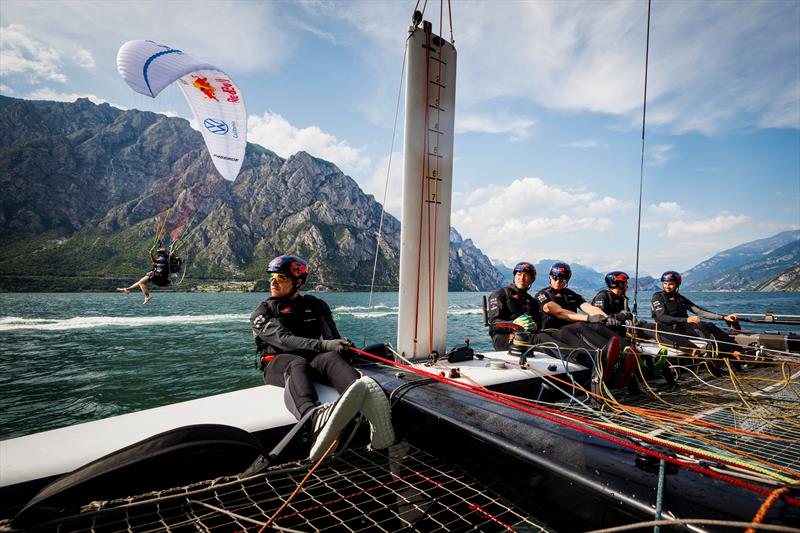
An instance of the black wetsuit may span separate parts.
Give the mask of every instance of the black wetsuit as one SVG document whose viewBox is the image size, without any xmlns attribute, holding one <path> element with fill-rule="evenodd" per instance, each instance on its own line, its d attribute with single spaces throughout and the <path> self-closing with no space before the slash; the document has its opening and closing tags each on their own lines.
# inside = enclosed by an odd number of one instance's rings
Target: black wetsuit
<svg viewBox="0 0 800 533">
<path fill-rule="evenodd" d="M 609 316 L 619 315 L 621 313 L 628 315 L 627 319 L 633 318 L 631 311 L 628 307 L 628 298 L 623 294 L 618 296 L 610 289 L 606 289 L 597 293 L 592 301 L 592 305 L 600 309 Z M 632 329 L 634 337 L 640 339 L 655 339 L 653 332 L 655 328 L 655 324 L 637 321 L 635 325 L 636 327 Z M 609 328 L 615 331 L 623 337 L 628 334 L 625 325 L 620 325 L 619 328 Z M 617 316 L 617 320 L 622 320 Z"/>
<path fill-rule="evenodd" d="M 688 324 L 689 311 L 702 318 L 713 320 L 723 320 L 723 316 L 700 307 L 684 296 L 676 292 L 668 294 L 663 291 L 654 293 L 651 300 L 652 315 L 657 324 L 656 337 L 659 342 L 673 346 L 683 351 L 689 352 L 697 347 L 690 338 L 684 336 L 709 338 L 713 337 L 719 346 L 719 350 L 727 352 L 740 351 L 741 347 L 728 334 L 712 323 L 704 322 L 697 324 Z"/>
<path fill-rule="evenodd" d="M 564 335 L 570 335 L 571 339 L 567 342 L 573 346 L 591 349 L 600 349 L 607 345 L 612 337 L 618 337 L 622 346 L 627 346 L 628 344 L 624 337 L 619 335 L 609 328 L 599 323 L 577 322 L 563 319 L 544 313 L 544 328 L 556 328 Z M 537 292 L 537 299 L 543 309 L 547 302 L 554 302 L 566 310 L 576 313 L 585 300 L 581 295 L 567 288 L 558 290 L 549 287 Z"/>
<path fill-rule="evenodd" d="M 358 374 L 342 356 L 334 351 L 322 352 L 320 339 L 339 339 L 340 335 L 333 320 L 329 306 L 323 301 L 310 295 L 302 295 L 295 298 L 271 298 L 261 303 L 251 315 L 250 319 L 258 354 L 267 360 L 263 366 L 265 383 L 286 388 L 284 396 L 287 407 L 298 420 L 309 409 L 319 404 L 313 381 L 332 385 L 341 395 L 357 378 Z"/>
<path fill-rule="evenodd" d="M 611 316 L 616 314 L 629 312 L 627 302 L 627 298 L 623 295 L 618 295 L 609 289 L 605 289 L 597 293 L 592 302 L 592 305 L 604 311 L 607 315 Z"/>
<path fill-rule="evenodd" d="M 559 338 L 556 332 L 542 332 L 541 327 L 543 318 L 539 303 L 525 290 L 519 289 L 513 284 L 494 291 L 490 296 L 488 302 L 488 317 L 493 345 L 496 350 L 506 350 L 510 343 L 509 334 L 514 331 L 508 328 L 500 327 L 493 325 L 499 323 L 509 323 L 523 315 L 529 315 L 536 325 L 533 337 L 534 344 L 541 344 L 538 350 L 556 357 L 562 356 L 566 359 L 587 366 L 592 363 L 577 357 L 571 357 L 571 346 Z"/>
</svg>

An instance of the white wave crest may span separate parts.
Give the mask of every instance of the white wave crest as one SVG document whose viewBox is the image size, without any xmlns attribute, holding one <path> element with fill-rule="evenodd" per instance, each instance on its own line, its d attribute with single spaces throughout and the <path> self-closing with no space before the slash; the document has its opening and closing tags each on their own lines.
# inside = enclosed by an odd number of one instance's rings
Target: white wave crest
<svg viewBox="0 0 800 533">
<path fill-rule="evenodd" d="M 396 309 L 395 311 L 369 312 L 352 312 L 348 314 L 355 318 L 379 318 L 389 316 L 395 316 L 399 313 Z M 457 316 L 480 315 L 483 313 L 482 309 L 476 309 L 449 309 L 447 313 L 448 316 Z"/>
<path fill-rule="evenodd" d="M 366 306 L 338 306 L 333 309 L 334 312 L 344 313 L 348 313 L 352 311 L 368 311 L 370 307 Z M 393 310 L 395 311 L 399 308 L 396 306 L 389 306 L 382 304 L 372 305 L 372 310 Z"/>
<path fill-rule="evenodd" d="M 355 318 L 379 318 L 389 316 L 397 315 L 399 313 L 396 311 L 387 311 L 385 312 L 358 312 L 350 314 Z"/>
<path fill-rule="evenodd" d="M 479 308 L 470 308 L 472 309 L 449 310 L 447 314 L 450 316 L 479 315 L 482 314 L 483 310 Z"/>
<path fill-rule="evenodd" d="M 137 327 L 157 325 L 174 324 L 234 322 L 247 322 L 249 316 L 241 314 L 216 314 L 214 315 L 184 315 L 137 317 L 76 317 L 65 319 L 31 319 L 16 317 L 0 317 L 0 332 L 20 330 L 48 330 L 55 331 L 98 328 L 107 327 Z"/>
</svg>

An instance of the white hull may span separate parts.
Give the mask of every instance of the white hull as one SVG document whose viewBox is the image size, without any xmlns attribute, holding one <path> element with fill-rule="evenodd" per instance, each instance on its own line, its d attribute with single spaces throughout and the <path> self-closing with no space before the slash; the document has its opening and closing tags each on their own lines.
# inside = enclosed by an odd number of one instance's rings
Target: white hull
<svg viewBox="0 0 800 533">
<path fill-rule="evenodd" d="M 188 401 L 15 438 L 0 442 L 0 487 L 61 475 L 115 451 L 152 436 L 179 427 L 198 424 L 220 424 L 236 427 L 252 433 L 294 425 L 296 421 L 284 405 L 282 388 L 264 385 L 257 387 Z M 317 384 L 316 388 L 322 402 L 334 401 L 338 395 L 333 388 Z"/>
</svg>

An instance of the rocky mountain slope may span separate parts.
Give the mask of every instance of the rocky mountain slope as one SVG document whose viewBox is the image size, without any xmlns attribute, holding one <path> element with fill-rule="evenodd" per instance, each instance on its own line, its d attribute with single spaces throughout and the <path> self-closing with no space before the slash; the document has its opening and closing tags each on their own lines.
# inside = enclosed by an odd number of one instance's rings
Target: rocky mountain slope
<svg viewBox="0 0 800 533">
<path fill-rule="evenodd" d="M 105 104 L 98 106 L 84 99 L 71 103 L 28 101 L 0 96 L 0 186 L 4 192 L 0 206 L 0 289 L 41 288 L 36 280 L 59 280 L 59 288 L 108 288 L 143 274 L 149 267 L 147 253 L 160 226 L 178 242 L 179 252 L 188 260 L 187 279 L 262 280 L 265 265 L 275 254 L 292 253 L 308 258 L 313 270 L 308 283 L 314 287 L 341 290 L 364 290 L 369 286 L 376 245 L 376 234 L 382 206 L 331 163 L 301 152 L 285 159 L 258 145 L 249 144 L 240 176 L 232 184 L 217 176 L 199 133 L 191 129 L 187 121 L 146 112 L 118 110 Z M 475 245 L 455 232 L 451 233 L 450 290 L 490 290 L 501 284 L 501 276 Z M 386 213 L 378 252 L 377 289 L 396 289 L 398 276 L 399 221 Z M 62 281 L 74 277 L 75 284 Z"/>
<path fill-rule="evenodd" d="M 796 276 L 800 262 L 800 240 L 796 240 L 766 253 L 757 259 L 724 271 L 716 275 L 691 285 L 692 290 L 790 290 L 771 288 L 781 286 L 790 287 L 800 284 L 800 280 Z"/>
<path fill-rule="evenodd" d="M 766 265 L 774 265 L 770 257 L 777 250 L 800 239 L 800 230 L 793 230 L 779 233 L 771 237 L 748 242 L 718 253 L 683 273 L 684 282 L 685 286 L 695 289 L 726 288 L 737 289 L 735 283 L 741 283 L 743 278 L 749 279 L 751 284 L 756 281 L 756 264 L 760 261 L 764 261 Z M 745 270 L 750 272 L 737 280 L 734 273 L 736 269 L 747 266 Z M 763 278 L 769 277 L 777 272 L 764 273 Z"/>
</svg>

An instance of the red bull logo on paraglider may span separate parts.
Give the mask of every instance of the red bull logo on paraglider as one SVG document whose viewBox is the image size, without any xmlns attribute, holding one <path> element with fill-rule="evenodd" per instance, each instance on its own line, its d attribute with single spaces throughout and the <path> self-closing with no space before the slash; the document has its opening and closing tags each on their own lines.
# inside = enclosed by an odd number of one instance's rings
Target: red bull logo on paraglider
<svg viewBox="0 0 800 533">
<path fill-rule="evenodd" d="M 201 92 L 207 97 L 216 101 L 219 102 L 218 98 L 216 96 L 216 88 L 210 84 L 207 78 L 192 74 L 192 78 L 194 78 L 193 85 L 196 88 Z"/>
<path fill-rule="evenodd" d="M 221 90 L 228 94 L 226 100 L 231 103 L 239 103 L 240 99 L 237 91 L 235 87 L 232 82 L 228 79 L 224 78 L 215 78 L 215 80 L 221 84 Z"/>
</svg>

